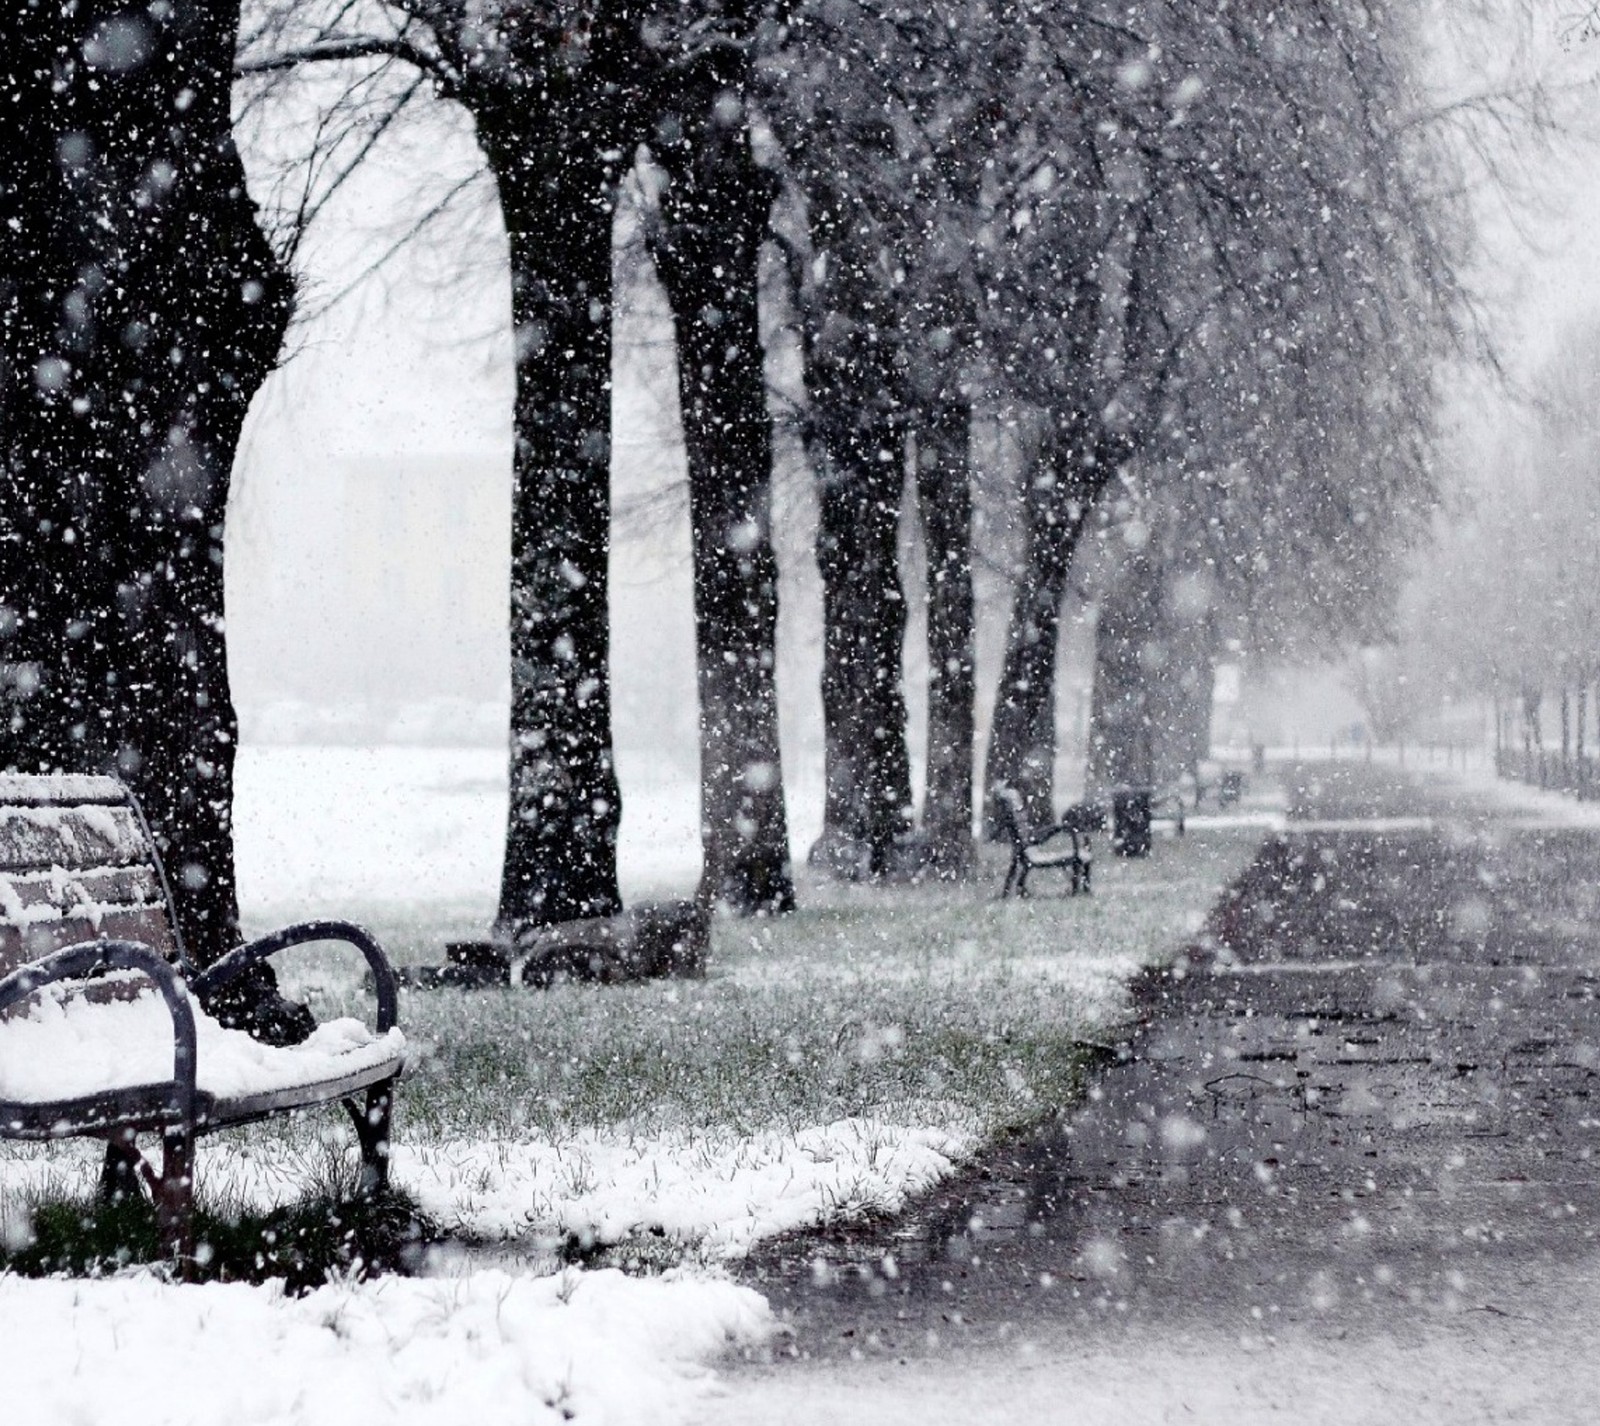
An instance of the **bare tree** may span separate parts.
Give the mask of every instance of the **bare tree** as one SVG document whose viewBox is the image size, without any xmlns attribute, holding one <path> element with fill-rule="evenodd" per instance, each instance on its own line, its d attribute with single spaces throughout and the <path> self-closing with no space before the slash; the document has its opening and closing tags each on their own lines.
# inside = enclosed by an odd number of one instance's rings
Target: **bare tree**
<svg viewBox="0 0 1600 1426">
<path fill-rule="evenodd" d="M 511 3 L 473 11 L 415 0 L 385 6 L 318 12 L 309 36 L 279 22 L 254 70 L 268 73 L 315 62 L 402 63 L 428 74 L 437 90 L 472 114 L 510 240 L 517 385 L 512 594 L 511 804 L 498 930 L 508 938 L 528 927 L 617 909 L 615 842 L 621 806 L 611 747 L 607 617 L 612 292 L 611 233 L 618 182 L 647 141 L 668 181 L 651 247 L 674 309 L 691 482 L 701 699 L 704 894 L 748 911 L 792 906 L 775 695 L 776 571 L 768 532 L 772 445 L 755 326 L 755 260 L 771 197 L 738 114 L 745 33 L 756 18 L 738 11 L 668 16 L 602 5 L 574 29 L 560 16 L 534 17 Z"/>
</svg>

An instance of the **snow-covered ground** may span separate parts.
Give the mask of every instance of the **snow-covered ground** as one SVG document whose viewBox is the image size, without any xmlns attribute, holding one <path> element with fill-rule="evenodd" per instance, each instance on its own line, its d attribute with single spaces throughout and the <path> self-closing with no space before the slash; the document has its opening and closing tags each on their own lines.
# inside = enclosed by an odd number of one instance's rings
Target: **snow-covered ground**
<svg viewBox="0 0 1600 1426">
<path fill-rule="evenodd" d="M 435 1261 L 435 1277 L 335 1285 L 294 1301 L 261 1287 L 175 1287 L 146 1272 L 88 1283 L 0 1281 L 0 1369 L 8 1421 L 220 1421 L 669 1421 L 703 1416 L 709 1364 L 727 1347 L 756 1345 L 771 1327 L 760 1297 L 721 1281 L 717 1265 L 772 1234 L 900 1204 L 948 1173 L 999 1125 L 1046 1111 L 1075 1087 L 1074 1040 L 1106 1033 L 1123 1008 L 1123 982 L 1142 964 L 1176 950 L 1251 851 L 1268 808 L 1161 846 L 1149 863 L 1102 862 L 1094 897 L 1069 900 L 1043 881 L 1033 901 L 996 903 L 991 885 L 885 891 L 808 885 L 802 912 L 776 923 L 720 922 L 708 979 L 609 991 L 569 986 L 545 994 L 410 994 L 401 1013 L 417 1068 L 400 1093 L 394 1176 L 448 1228 L 485 1246 Z M 374 920 L 404 959 L 439 959 L 445 938 L 484 927 L 494 907 L 504 812 L 502 758 L 482 750 L 246 747 L 239 765 L 239 862 L 244 911 L 253 926 L 328 911 Z M 348 1140 L 347 1127 L 278 1121 L 202 1143 L 197 1187 L 214 1205 L 292 1200 Z M 695 788 L 666 776 L 626 779 L 621 862 L 627 895 L 683 893 L 698 875 Z M 25 1233 L 30 1198 L 89 1191 L 98 1163 L 90 1145 L 69 1142 L 42 1150 L 0 1145 L 0 1234 Z M 357 973 L 316 955 L 288 973 L 290 988 L 322 997 L 321 1010 L 363 1013 Z M 556 1267 L 549 1248 L 564 1239 L 618 1248 L 613 1261 L 681 1266 L 650 1278 Z M 796 798 L 797 850 L 806 845 L 809 798 Z"/>
<path fill-rule="evenodd" d="M 494 911 L 505 831 L 507 759 L 500 749 L 265 745 L 242 746 L 237 765 L 237 856 L 241 898 L 246 912 L 284 914 L 382 904 L 412 906 L 451 903 L 473 907 L 485 921 Z M 691 893 L 699 873 L 698 803 L 693 783 L 641 756 L 618 753 L 624 804 L 618 854 L 625 897 Z M 820 830 L 820 790 L 790 784 L 791 826 L 795 846 L 803 852 Z"/>
<path fill-rule="evenodd" d="M 772 1327 L 761 1295 L 724 1281 L 701 1277 L 630 1278 L 614 1270 L 525 1278 L 493 1269 L 464 1275 L 333 1284 L 296 1299 L 275 1288 L 228 1284 L 181 1287 L 140 1272 L 100 1281 L 0 1279 L 0 1396 L 7 1425 L 241 1426 L 245 1423 L 345 1426 L 355 1423 L 536 1426 L 573 1420 L 623 1426 L 698 1421 L 715 1383 L 709 1364 L 731 1347 L 760 1344 Z"/>
</svg>

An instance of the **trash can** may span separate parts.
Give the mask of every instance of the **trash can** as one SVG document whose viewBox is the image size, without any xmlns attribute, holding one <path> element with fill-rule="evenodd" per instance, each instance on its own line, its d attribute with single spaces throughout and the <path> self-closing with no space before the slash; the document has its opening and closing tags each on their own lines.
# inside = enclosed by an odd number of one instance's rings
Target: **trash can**
<svg viewBox="0 0 1600 1426">
<path fill-rule="evenodd" d="M 1150 854 L 1152 846 L 1152 790 L 1148 788 L 1121 788 L 1112 792 L 1112 851 L 1118 855 L 1126 857 L 1144 857 Z"/>
</svg>

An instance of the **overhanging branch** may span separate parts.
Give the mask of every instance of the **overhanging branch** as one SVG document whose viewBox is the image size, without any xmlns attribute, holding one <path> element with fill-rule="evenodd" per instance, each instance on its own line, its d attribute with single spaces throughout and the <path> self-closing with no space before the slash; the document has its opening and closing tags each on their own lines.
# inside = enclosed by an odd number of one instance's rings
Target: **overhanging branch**
<svg viewBox="0 0 1600 1426">
<path fill-rule="evenodd" d="M 459 78 L 442 59 L 407 39 L 401 37 L 356 36 L 352 37 L 331 37 L 285 51 L 239 61 L 235 67 L 236 78 L 284 71 L 308 64 L 340 62 L 370 58 L 388 58 L 410 64 L 431 77 L 445 96 L 453 96 L 458 89 Z"/>
</svg>

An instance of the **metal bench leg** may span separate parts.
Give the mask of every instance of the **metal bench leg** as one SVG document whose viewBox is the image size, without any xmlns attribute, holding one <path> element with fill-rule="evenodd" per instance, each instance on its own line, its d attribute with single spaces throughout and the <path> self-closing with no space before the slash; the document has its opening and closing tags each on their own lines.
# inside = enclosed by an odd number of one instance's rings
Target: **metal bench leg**
<svg viewBox="0 0 1600 1426">
<path fill-rule="evenodd" d="M 154 1190 L 158 1232 L 162 1249 L 179 1263 L 181 1273 L 186 1279 L 193 1273 L 193 1136 L 184 1128 L 164 1131 L 162 1171 Z"/>
<path fill-rule="evenodd" d="M 369 1089 L 364 1104 L 353 1098 L 342 1101 L 354 1121 L 362 1158 L 362 1166 L 358 1192 L 365 1197 L 387 1189 L 388 1180 L 394 1080 L 390 1079 Z"/>
</svg>

